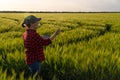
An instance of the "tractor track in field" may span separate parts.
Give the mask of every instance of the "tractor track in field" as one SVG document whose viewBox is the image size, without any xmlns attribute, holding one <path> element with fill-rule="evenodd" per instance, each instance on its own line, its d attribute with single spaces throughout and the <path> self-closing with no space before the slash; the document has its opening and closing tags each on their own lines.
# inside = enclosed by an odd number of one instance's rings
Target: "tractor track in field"
<svg viewBox="0 0 120 80">
<path fill-rule="evenodd" d="M 0 17 L 1 19 L 10 20 L 16 23 L 13 24 L 18 25 L 20 24 L 20 20 L 18 19 L 6 17 Z M 7 28 L 6 28 L 3 30 L 1 31 L 0 29 L 0 33 L 10 32 L 9 31 L 14 27 L 10 26 Z M 8 24 L 9 24 L 9 23 L 8 22 Z"/>
<path fill-rule="evenodd" d="M 69 40 L 66 42 L 70 44 L 74 43 L 78 43 L 80 41 L 88 41 L 94 38 L 94 37 L 98 37 L 103 36 L 106 32 L 110 31 L 111 25 L 107 24 L 108 25 L 103 27 L 105 27 L 105 29 L 100 29 L 86 28 L 82 27 L 82 28 L 95 31 L 96 30 L 98 31 L 94 34 L 87 35 L 83 37 L 74 39 L 73 40 Z M 90 24 L 78 22 L 74 24 L 77 24 L 77 26 L 71 26 L 67 25 L 65 26 L 69 28 L 69 30 L 65 30 L 65 31 L 69 31 L 78 27 L 85 26 L 97 26 L 95 25 L 97 24 Z M 19 25 L 20 21 L 17 19 L 4 17 L 0 17 L 2 18 L 11 20 L 17 22 Z M 52 24 L 57 25 L 57 23 L 47 23 L 43 22 L 42 24 Z M 59 45 L 63 45 L 65 43 L 59 43 Z M 102 26 L 104 25 L 97 25 L 98 26 Z M 63 32 L 64 32 L 64 30 L 60 31 Z M 59 23 L 58 25 L 60 25 Z M 107 29 L 108 28 L 110 29 Z"/>
<path fill-rule="evenodd" d="M 20 22 L 18 19 L 5 17 L 2 17 L 0 18 L 7 19 L 17 22 L 18 25 Z"/>
<path fill-rule="evenodd" d="M 81 37 L 75 38 L 77 39 L 68 40 L 68 41 L 64 43 L 57 43 L 61 46 L 62 46 L 66 43 L 69 45 L 70 44 L 76 43 L 75 44 L 81 41 L 86 41 L 87 42 L 92 39 L 95 38 L 97 38 L 104 35 L 106 33 L 110 32 L 111 31 L 111 27 L 110 25 L 108 30 L 108 26 L 104 26 L 106 27 L 104 29 L 96 30 L 98 31 L 94 34 L 90 34 L 80 38 Z M 91 29 L 87 28 L 86 29 L 90 30 L 94 30 L 96 29 Z"/>
</svg>

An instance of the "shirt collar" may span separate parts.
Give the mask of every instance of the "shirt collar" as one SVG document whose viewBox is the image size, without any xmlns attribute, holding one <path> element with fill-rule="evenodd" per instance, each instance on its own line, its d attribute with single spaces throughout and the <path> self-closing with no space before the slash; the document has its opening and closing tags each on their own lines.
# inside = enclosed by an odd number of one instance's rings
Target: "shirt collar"
<svg viewBox="0 0 120 80">
<path fill-rule="evenodd" d="M 36 30 L 30 29 L 26 29 L 27 31 L 36 32 Z"/>
</svg>

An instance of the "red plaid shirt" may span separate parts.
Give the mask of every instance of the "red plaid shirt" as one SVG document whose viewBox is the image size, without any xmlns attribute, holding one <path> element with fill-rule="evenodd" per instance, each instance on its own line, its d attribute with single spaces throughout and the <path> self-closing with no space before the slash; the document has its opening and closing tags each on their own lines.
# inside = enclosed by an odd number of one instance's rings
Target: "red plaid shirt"
<svg viewBox="0 0 120 80">
<path fill-rule="evenodd" d="M 28 29 L 24 32 L 23 36 L 24 44 L 24 46 L 26 50 L 25 49 L 26 57 L 26 64 L 30 64 L 34 62 L 36 60 L 40 61 L 41 62 L 45 60 L 45 57 L 43 51 L 43 46 L 46 46 L 50 44 L 51 42 L 51 40 L 49 39 L 44 39 L 35 31 L 37 30 Z"/>
</svg>

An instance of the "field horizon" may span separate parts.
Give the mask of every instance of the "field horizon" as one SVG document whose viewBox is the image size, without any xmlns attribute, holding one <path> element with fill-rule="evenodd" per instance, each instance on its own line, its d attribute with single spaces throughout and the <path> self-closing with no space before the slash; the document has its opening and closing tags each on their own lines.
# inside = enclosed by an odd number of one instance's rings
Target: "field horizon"
<svg viewBox="0 0 120 80">
<path fill-rule="evenodd" d="M 0 13 L 120 13 L 120 11 L 0 11 Z"/>
</svg>

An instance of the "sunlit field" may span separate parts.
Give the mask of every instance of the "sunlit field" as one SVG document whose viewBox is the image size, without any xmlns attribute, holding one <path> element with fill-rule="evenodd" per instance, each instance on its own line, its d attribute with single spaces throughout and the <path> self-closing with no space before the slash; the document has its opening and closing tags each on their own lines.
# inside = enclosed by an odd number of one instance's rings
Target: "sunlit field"
<svg viewBox="0 0 120 80">
<path fill-rule="evenodd" d="M 60 35 L 56 37 L 50 45 L 46 47 L 44 47 L 44 51 L 46 59 L 42 64 L 41 73 L 39 79 L 42 80 L 96 80 L 120 80 L 120 13 L 0 13 L 0 80 L 35 80 L 28 75 L 30 75 L 28 67 L 25 63 L 25 56 L 22 35 L 25 30 L 26 29 L 21 27 L 21 24 L 24 18 L 25 17 L 32 14 L 38 17 L 41 17 L 42 19 L 39 23 L 39 27 L 37 31 L 41 36 L 44 35 L 51 35 L 60 27 L 61 31 Z"/>
</svg>

